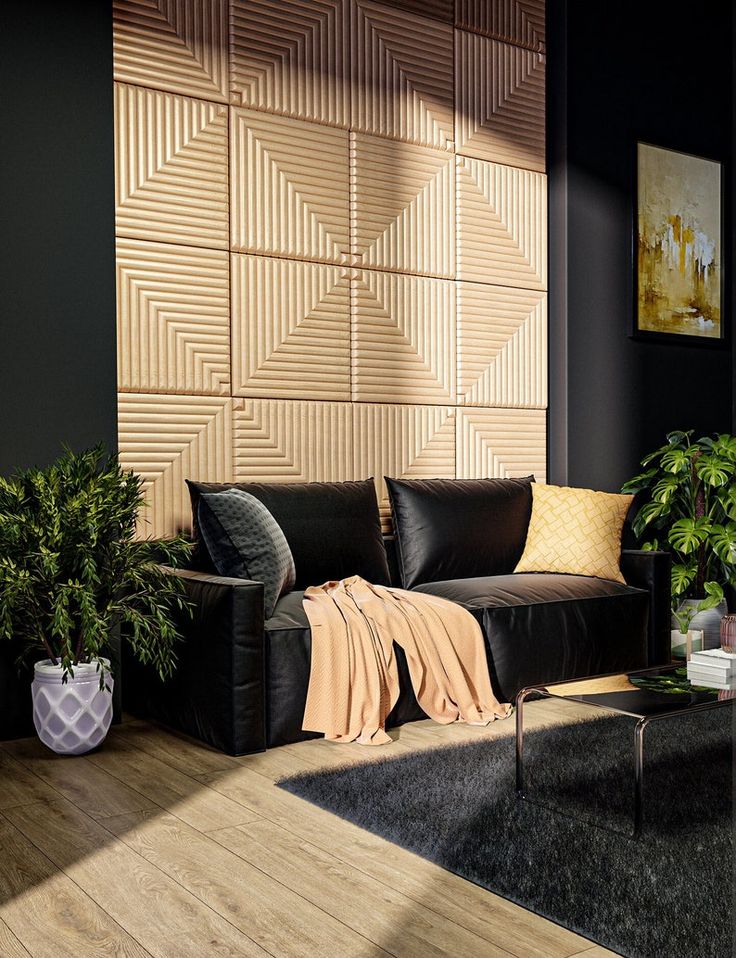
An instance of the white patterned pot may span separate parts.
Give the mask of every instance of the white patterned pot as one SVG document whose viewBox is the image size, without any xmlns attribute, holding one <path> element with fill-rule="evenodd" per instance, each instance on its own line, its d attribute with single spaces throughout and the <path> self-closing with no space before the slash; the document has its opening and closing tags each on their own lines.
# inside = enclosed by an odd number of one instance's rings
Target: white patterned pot
<svg viewBox="0 0 736 958">
<path fill-rule="evenodd" d="M 68 676 L 66 683 L 62 683 L 63 668 L 47 659 L 35 664 L 32 691 L 34 725 L 41 741 L 56 753 L 64 755 L 80 755 L 92 750 L 104 741 L 112 721 L 112 697 L 113 679 L 110 672 L 106 670 L 105 683 L 110 690 L 100 689 L 100 674 L 96 663 L 74 665 L 74 676 Z M 110 660 L 102 659 L 105 669 L 109 670 Z"/>
</svg>

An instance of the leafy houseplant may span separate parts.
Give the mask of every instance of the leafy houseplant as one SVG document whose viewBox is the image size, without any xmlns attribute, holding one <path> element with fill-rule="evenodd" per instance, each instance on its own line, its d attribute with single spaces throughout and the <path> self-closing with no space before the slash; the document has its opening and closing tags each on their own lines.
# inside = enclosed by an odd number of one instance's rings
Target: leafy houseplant
<svg viewBox="0 0 736 958">
<path fill-rule="evenodd" d="M 46 654 L 45 673 L 36 666 L 36 674 L 65 687 L 78 679 L 94 677 L 94 691 L 102 694 L 100 707 L 111 713 L 110 692 L 112 681 L 107 657 L 112 637 L 119 629 L 138 659 L 153 666 L 163 680 L 171 674 L 176 664 L 175 645 L 178 638 L 175 616 L 189 610 L 181 579 L 166 572 L 158 562 L 179 565 L 189 557 L 190 545 L 181 537 L 168 540 L 135 540 L 136 516 L 143 503 L 142 480 L 121 468 L 115 456 L 106 456 L 102 445 L 79 454 L 68 451 L 48 468 L 20 471 L 10 478 L 0 478 L 0 639 L 19 641 L 22 657 L 38 652 Z M 34 702 L 34 721 L 39 725 Z"/>
<path fill-rule="evenodd" d="M 667 435 L 667 443 L 642 460 L 643 472 L 624 485 L 622 492 L 645 494 L 646 500 L 635 517 L 632 530 L 641 539 L 644 550 L 668 549 L 673 556 L 672 577 L 673 615 L 682 633 L 686 633 L 695 615 L 718 606 L 723 601 L 725 585 L 736 586 L 736 437 L 725 434 L 693 441 L 691 432 L 676 431 Z"/>
</svg>

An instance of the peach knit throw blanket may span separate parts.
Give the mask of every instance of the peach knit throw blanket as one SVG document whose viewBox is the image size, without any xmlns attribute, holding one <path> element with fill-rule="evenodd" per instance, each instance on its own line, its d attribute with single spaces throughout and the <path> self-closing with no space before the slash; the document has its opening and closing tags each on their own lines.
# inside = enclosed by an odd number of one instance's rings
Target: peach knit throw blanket
<svg viewBox="0 0 736 958">
<path fill-rule="evenodd" d="M 323 732 L 328 739 L 377 746 L 391 741 L 383 726 L 399 695 L 398 672 L 393 647 L 394 642 L 404 648 L 413 687 L 421 707 L 432 719 L 445 724 L 458 721 L 484 725 L 510 714 L 510 706 L 499 703 L 492 692 L 481 628 L 471 614 L 457 604 L 435 596 L 373 585 L 357 576 L 306 589 L 303 605 L 311 627 L 312 641 L 310 680 L 303 724 L 305 730 Z"/>
</svg>

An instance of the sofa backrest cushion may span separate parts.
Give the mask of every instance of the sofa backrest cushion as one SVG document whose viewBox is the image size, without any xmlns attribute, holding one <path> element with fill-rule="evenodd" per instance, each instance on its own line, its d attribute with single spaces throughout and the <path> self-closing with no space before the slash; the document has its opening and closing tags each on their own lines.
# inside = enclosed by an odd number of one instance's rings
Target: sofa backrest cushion
<svg viewBox="0 0 736 958">
<path fill-rule="evenodd" d="M 203 541 L 219 575 L 263 582 L 265 617 L 269 619 L 279 598 L 292 589 L 295 581 L 295 565 L 291 551 L 283 532 L 270 512 L 260 500 L 239 489 L 230 489 L 215 493 L 204 493 L 199 497 L 198 522 Z"/>
<path fill-rule="evenodd" d="M 387 479 L 397 540 L 402 586 L 408 589 L 425 582 L 512 573 L 522 553 L 532 508 L 531 484 L 533 476 L 520 479 L 433 479 L 421 480 Z"/>
<path fill-rule="evenodd" d="M 197 519 L 199 496 L 206 492 L 219 492 L 229 488 L 240 489 L 259 499 L 273 516 L 285 535 L 294 559 L 296 576 L 295 589 L 301 589 L 358 574 L 374 584 L 389 585 L 389 570 L 382 535 L 374 482 L 368 479 L 363 481 L 291 483 L 218 483 L 187 481 L 192 501 L 195 548 L 193 564 L 203 570 L 212 570 L 212 563 L 202 542 Z"/>
</svg>

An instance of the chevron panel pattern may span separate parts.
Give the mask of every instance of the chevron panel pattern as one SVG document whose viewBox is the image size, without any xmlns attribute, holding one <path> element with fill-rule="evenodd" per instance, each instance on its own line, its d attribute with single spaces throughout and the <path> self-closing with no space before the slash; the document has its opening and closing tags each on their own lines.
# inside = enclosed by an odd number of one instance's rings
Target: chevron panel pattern
<svg viewBox="0 0 736 958">
<path fill-rule="evenodd" d="M 386 5 L 393 7 L 397 7 L 423 17 L 432 17 L 443 21 L 452 24 L 454 20 L 454 12 L 455 0 L 387 0 Z"/>
<path fill-rule="evenodd" d="M 202 394 L 230 393 L 230 322 L 228 252 L 121 239 L 116 244 L 118 331 L 118 384 L 121 391 Z"/>
<path fill-rule="evenodd" d="M 546 202 L 546 177 L 541 174 L 464 157 L 457 156 L 457 222 L 458 278 L 486 283 L 537 289 L 547 289 Z"/>
<path fill-rule="evenodd" d="M 455 284 L 448 281 L 395 274 L 361 271 L 353 282 L 352 305 L 353 350 L 352 355 L 352 399 L 365 402 L 455 403 Z"/>
<path fill-rule="evenodd" d="M 496 477 L 518 477 L 533 474 L 540 483 L 546 481 L 546 410 L 528 409 L 478 409 L 458 408 L 457 413 L 457 458 L 456 462 L 457 476 L 463 478 Z"/>
<path fill-rule="evenodd" d="M 144 487 L 148 505 L 141 517 L 139 532 L 143 537 L 171 535 L 190 527 L 191 511 L 184 479 L 194 477 L 207 481 L 228 481 L 232 475 L 232 400 L 226 397 L 154 396 L 147 394 L 121 394 L 119 398 L 119 451 L 121 464 L 139 474 L 144 480 Z"/>
<path fill-rule="evenodd" d="M 541 172 L 545 170 L 545 67 L 543 55 L 532 51 L 475 35 L 456 31 L 456 151 L 465 155 Z"/>
<path fill-rule="evenodd" d="M 454 246 L 453 242 L 455 205 L 454 186 L 454 156 L 424 147 L 351 133 L 350 157 L 351 171 L 351 250 L 358 264 L 368 267 L 452 278 L 455 270 Z"/>
<path fill-rule="evenodd" d="M 232 254 L 233 394 L 242 396 L 285 397 L 342 400 L 350 400 L 350 286 L 349 269 L 332 266 Z"/>
<path fill-rule="evenodd" d="M 351 129 L 441 148 L 452 148 L 454 136 L 452 99 L 453 81 L 453 39 L 451 26 L 434 20 L 420 19 L 415 15 L 366 0 L 351 0 L 351 56 L 352 64 Z"/>
<path fill-rule="evenodd" d="M 234 250 L 346 264 L 349 250 L 349 190 L 348 133 L 318 125 L 252 111 L 232 109 L 231 201 L 232 205 L 232 246 Z"/>
<path fill-rule="evenodd" d="M 113 0 L 113 43 L 115 80 L 206 99 L 226 102 L 228 97 L 227 0 Z"/>
<path fill-rule="evenodd" d="M 375 481 L 384 531 L 390 531 L 390 506 L 383 476 L 414 478 L 451 477 L 455 475 L 455 410 L 449 407 L 354 404 L 353 436 L 354 446 L 354 479 L 374 477 Z"/>
<path fill-rule="evenodd" d="M 346 53 L 349 47 L 347 0 L 233 0 L 231 5 L 230 36 L 232 73 L 231 80 L 232 102 L 241 106 L 344 127 L 349 126 L 349 98 Z"/>
<path fill-rule="evenodd" d="M 302 402 L 244 399 L 234 401 L 234 474 L 237 481 L 343 481 L 353 478 L 353 407 L 350 403 Z"/>
<path fill-rule="evenodd" d="M 458 283 L 458 403 L 467 405 L 511 407 L 545 407 L 547 402 L 547 297 L 545 293 L 470 283 Z"/>
<path fill-rule="evenodd" d="M 115 89 L 116 235 L 204 247 L 227 248 L 228 244 L 228 139 L 226 106 L 116 83 Z"/>
<path fill-rule="evenodd" d="M 544 172 L 544 0 L 113 0 L 116 151 L 116 202 L 120 431 L 121 460 L 144 476 L 149 503 L 140 534 L 166 535 L 189 525 L 189 499 L 182 479 L 342 480 L 375 477 L 384 528 L 391 524 L 382 476 L 544 475 L 547 340 L 546 187 Z"/>
<path fill-rule="evenodd" d="M 545 0 L 456 0 L 456 27 L 478 33 L 536 51 L 545 50 Z"/>
</svg>

